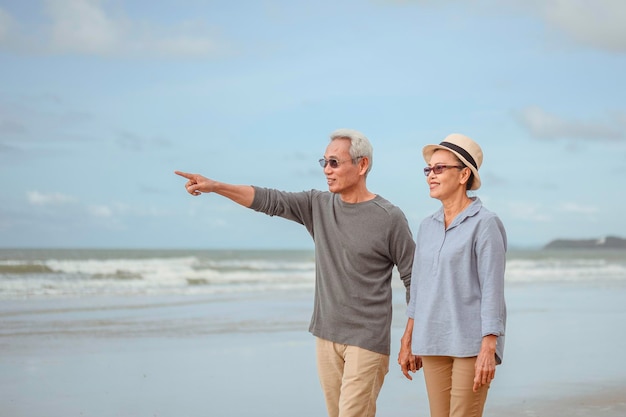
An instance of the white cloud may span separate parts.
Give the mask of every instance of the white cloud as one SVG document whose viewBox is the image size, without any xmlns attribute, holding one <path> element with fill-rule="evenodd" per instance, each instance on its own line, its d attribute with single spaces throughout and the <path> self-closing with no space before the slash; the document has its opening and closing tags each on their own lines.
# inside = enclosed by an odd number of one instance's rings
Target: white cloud
<svg viewBox="0 0 626 417">
<path fill-rule="evenodd" d="M 84 126 L 95 119 L 94 115 L 83 110 L 74 110 L 53 96 L 20 94 L 9 98 L 0 97 L 0 140 L 15 147 L 25 149 L 43 144 L 49 145 L 55 143 L 84 141 L 89 137 L 93 138 L 90 130 L 85 134 Z M 36 156 L 30 153 L 29 157 Z"/>
<path fill-rule="evenodd" d="M 626 52 L 626 2 L 622 0 L 386 0 L 387 3 L 399 5 L 408 4 L 419 4 L 431 7 L 441 7 L 453 3 L 456 9 L 477 15 L 493 16 L 495 14 L 525 13 L 545 22 L 547 28 L 564 35 L 575 43 L 613 52 L 621 53 Z"/>
<path fill-rule="evenodd" d="M 10 153 L 15 152 L 19 149 L 18 148 L 0 143 L 0 155 L 6 153 Z"/>
<path fill-rule="evenodd" d="M 11 119 L 4 119 L 0 118 L 0 133 L 9 134 L 18 134 L 25 133 L 26 129 L 24 125 L 18 121 Z"/>
<path fill-rule="evenodd" d="M 53 49 L 60 52 L 72 52 L 90 54 L 108 54 L 114 51 L 116 46 L 121 43 L 124 33 L 124 24 L 121 20 L 115 21 L 106 15 L 98 0 L 46 0 L 47 9 L 52 20 L 51 33 L 51 44 Z"/>
<path fill-rule="evenodd" d="M 217 51 L 216 44 L 212 39 L 199 37 L 181 35 L 174 38 L 167 38 L 155 41 L 153 46 L 148 45 L 149 47 L 166 55 L 196 56 L 200 56 L 212 51 Z"/>
<path fill-rule="evenodd" d="M 6 41 L 11 30 L 12 23 L 12 19 L 10 15 L 0 7 L 0 44 Z"/>
<path fill-rule="evenodd" d="M 581 205 L 576 203 L 565 203 L 561 205 L 560 210 L 563 212 L 578 214 L 590 215 L 599 213 L 600 210 L 597 207 Z"/>
<path fill-rule="evenodd" d="M 102 205 L 93 205 L 88 208 L 89 212 L 92 216 L 102 218 L 109 218 L 113 217 L 113 211 L 110 207 Z"/>
<path fill-rule="evenodd" d="M 589 139 L 616 140 L 625 138 L 623 130 L 613 126 L 608 123 L 592 123 L 575 120 L 568 120 L 547 112 L 537 106 L 531 106 L 519 111 L 516 115 L 517 119 L 521 125 L 527 129 L 534 137 L 542 139 L 558 139 L 562 138 L 573 139 Z"/>
<path fill-rule="evenodd" d="M 531 222 L 547 222 L 551 221 L 551 217 L 547 214 L 544 208 L 537 204 L 530 204 L 527 202 L 517 202 L 509 204 L 509 210 L 513 218 L 514 218 Z"/>
<path fill-rule="evenodd" d="M 88 211 L 92 216 L 102 218 L 125 217 L 161 217 L 168 216 L 171 214 L 168 210 L 156 207 L 141 207 L 130 205 L 126 203 L 117 202 L 110 205 L 92 205 L 88 207 Z"/>
<path fill-rule="evenodd" d="M 92 55 L 108 57 L 120 56 L 125 57 L 205 57 L 220 53 L 225 50 L 200 20 L 182 21 L 169 26 L 159 26 L 146 22 L 133 20 L 121 13 L 114 14 L 104 6 L 109 3 L 98 0 L 45 0 L 45 15 L 49 20 L 44 26 L 20 30 L 19 22 L 0 8 L 0 45 L 6 48 L 30 53 Z"/>
<path fill-rule="evenodd" d="M 60 193 L 42 193 L 38 191 L 28 191 L 27 194 L 27 198 L 29 202 L 33 205 L 43 206 L 52 205 L 62 205 L 74 202 L 75 198 L 71 196 Z"/>
<path fill-rule="evenodd" d="M 530 204 L 527 202 L 514 202 L 508 204 L 508 209 L 511 218 L 530 223 L 538 223 L 542 224 L 549 223 L 557 223 L 565 218 L 572 219 L 583 222 L 596 221 L 600 211 L 598 207 L 571 202 L 566 202 L 555 205 L 546 206 L 541 204 Z"/>
<path fill-rule="evenodd" d="M 86 213 L 94 217 L 101 218 L 130 217 L 152 217 L 156 218 L 170 216 L 171 211 L 155 206 L 142 207 L 120 202 L 114 202 L 110 204 L 93 204 L 87 205 L 80 203 L 76 197 L 57 192 L 45 193 L 38 191 L 30 191 L 26 193 L 28 202 L 32 205 L 37 206 L 54 206 L 58 207 L 70 204 L 74 204 L 79 210 L 79 212 Z M 65 208 L 60 209 L 65 211 Z"/>
<path fill-rule="evenodd" d="M 553 27 L 563 32 L 577 42 L 601 49 L 618 52 L 626 52 L 626 3 L 622 0 L 545 0 L 536 3 L 540 9 L 541 16 Z"/>
<path fill-rule="evenodd" d="M 613 115 L 614 119 L 623 127 L 621 128 L 626 128 L 626 111 L 615 111 Z"/>
</svg>

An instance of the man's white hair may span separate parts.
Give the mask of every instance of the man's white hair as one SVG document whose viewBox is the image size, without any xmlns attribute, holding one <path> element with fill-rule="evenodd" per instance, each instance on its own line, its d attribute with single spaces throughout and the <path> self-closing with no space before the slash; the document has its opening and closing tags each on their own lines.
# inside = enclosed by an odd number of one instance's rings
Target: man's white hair
<svg viewBox="0 0 626 417">
<path fill-rule="evenodd" d="M 362 133 L 353 129 L 341 128 L 334 131 L 330 134 L 330 141 L 337 139 L 343 138 L 351 140 L 351 144 L 349 152 L 352 159 L 355 160 L 359 157 L 367 157 L 369 162 L 369 163 L 366 175 L 370 172 L 373 164 L 373 148 L 368 138 Z"/>
</svg>

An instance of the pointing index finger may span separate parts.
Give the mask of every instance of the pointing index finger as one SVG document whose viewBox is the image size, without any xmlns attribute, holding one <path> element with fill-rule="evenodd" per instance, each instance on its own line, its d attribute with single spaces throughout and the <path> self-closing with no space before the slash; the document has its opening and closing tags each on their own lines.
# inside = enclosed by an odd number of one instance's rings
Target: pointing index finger
<svg viewBox="0 0 626 417">
<path fill-rule="evenodd" d="M 180 171 L 174 171 L 175 173 L 176 174 L 182 177 L 186 178 L 190 180 L 193 179 L 193 174 L 188 173 Z"/>
</svg>

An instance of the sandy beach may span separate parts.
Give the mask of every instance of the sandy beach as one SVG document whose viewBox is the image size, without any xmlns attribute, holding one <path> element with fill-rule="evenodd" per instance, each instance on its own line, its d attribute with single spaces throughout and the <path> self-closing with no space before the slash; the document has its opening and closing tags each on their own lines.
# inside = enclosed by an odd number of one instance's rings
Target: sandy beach
<svg viewBox="0 0 626 417">
<path fill-rule="evenodd" d="M 307 331 L 312 296 L 309 291 L 210 296 L 108 297 L 14 300 L 2 301 L 0 314 L 0 417 L 122 416 L 228 416 L 294 416 L 325 416 L 325 408 L 316 375 L 313 338 Z M 485 417 L 506 416 L 558 417 L 564 416 L 623 417 L 626 413 L 626 361 L 621 357 L 626 348 L 626 336 L 623 330 L 626 323 L 626 283 L 510 285 L 507 290 L 509 321 L 504 363 L 498 369 L 486 407 Z M 391 368 L 378 401 L 379 417 L 428 416 L 428 406 L 422 377 L 419 372 L 411 383 L 403 377 L 394 361 L 405 320 L 401 292 L 396 291 Z"/>
</svg>

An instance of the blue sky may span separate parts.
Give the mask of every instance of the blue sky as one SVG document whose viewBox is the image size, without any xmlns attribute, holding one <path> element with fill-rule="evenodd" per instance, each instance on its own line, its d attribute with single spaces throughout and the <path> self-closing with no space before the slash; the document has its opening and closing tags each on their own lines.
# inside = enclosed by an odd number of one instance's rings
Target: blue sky
<svg viewBox="0 0 626 417">
<path fill-rule="evenodd" d="M 511 246 L 540 246 L 556 238 L 593 238 L 608 235 L 626 236 L 626 75 L 626 3 L 620 0 L 342 1 L 67 0 L 0 1 L 0 247 L 245 248 L 312 248 L 312 241 L 302 226 L 256 213 L 215 195 L 189 196 L 173 170 L 201 173 L 216 180 L 296 191 L 327 187 L 318 163 L 333 129 L 344 127 L 362 130 L 374 144 L 374 167 L 368 179 L 369 188 L 402 208 L 415 231 L 422 218 L 439 208 L 439 202 L 428 197 L 420 148 L 456 131 L 471 136 L 484 147 L 483 187 L 475 193 L 504 220 Z"/>
</svg>

